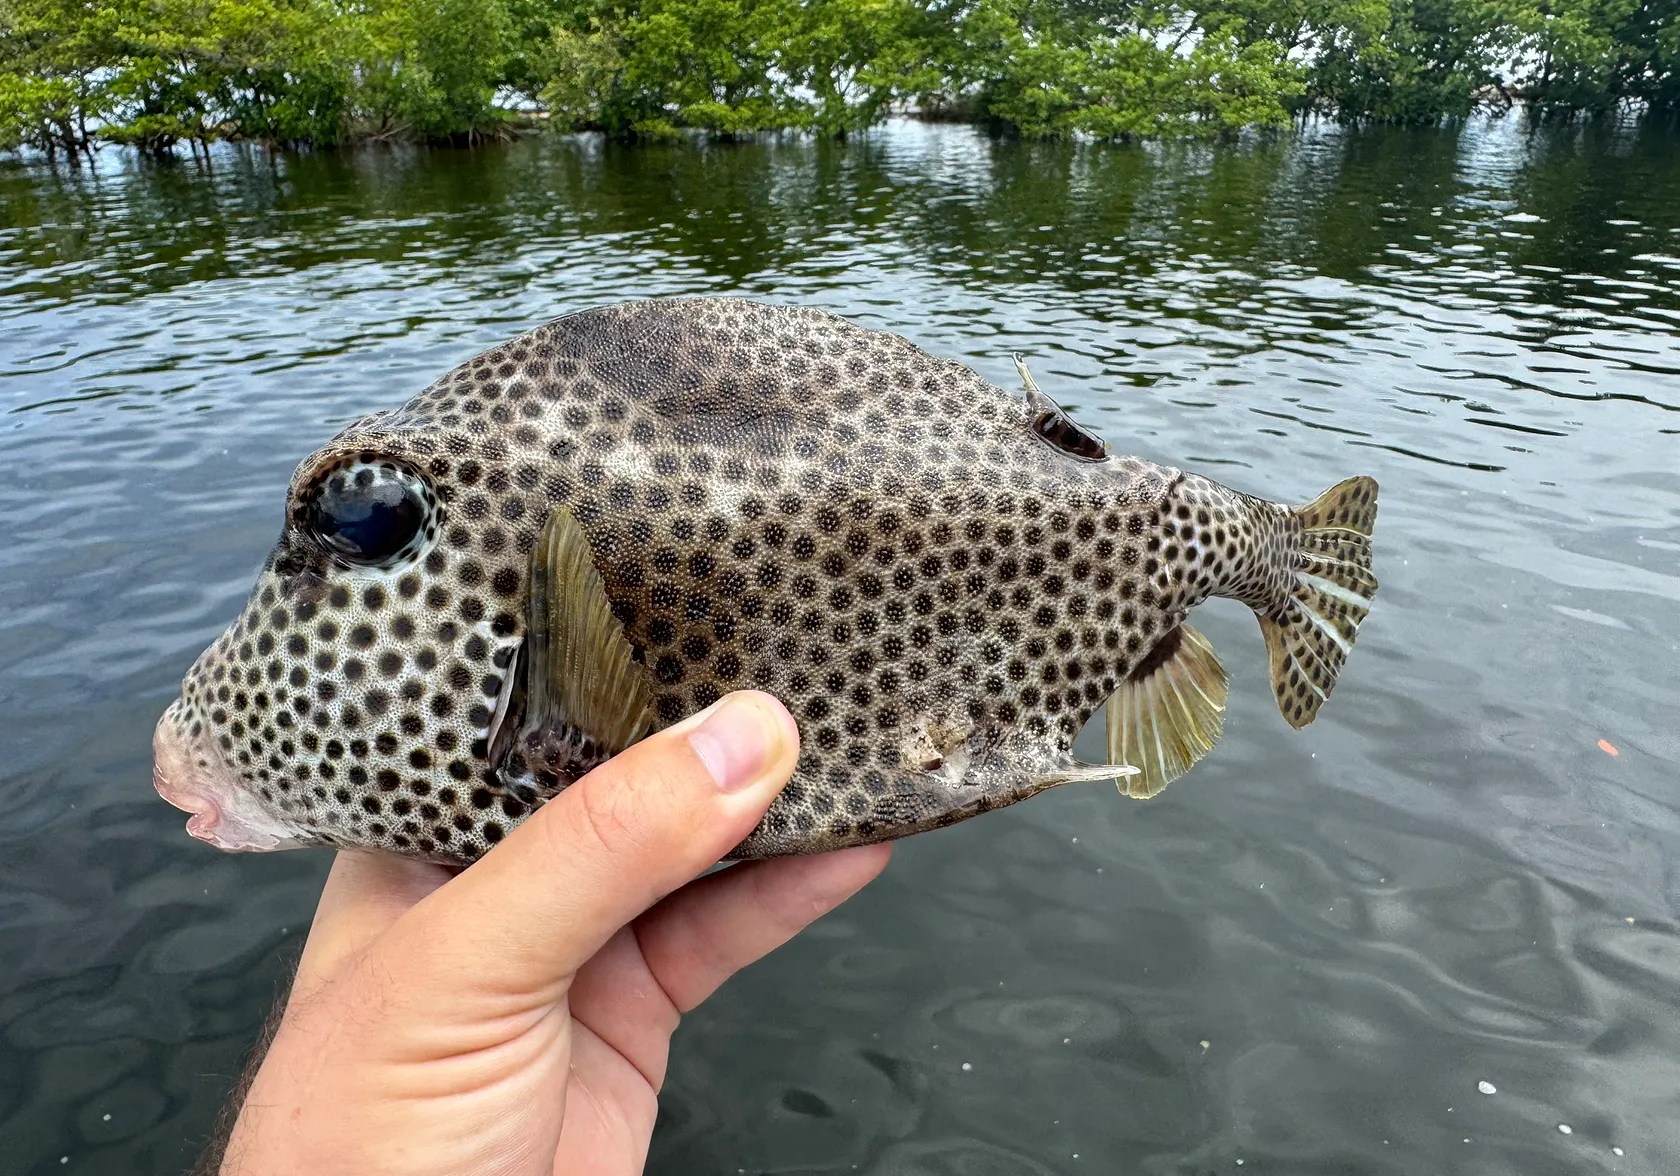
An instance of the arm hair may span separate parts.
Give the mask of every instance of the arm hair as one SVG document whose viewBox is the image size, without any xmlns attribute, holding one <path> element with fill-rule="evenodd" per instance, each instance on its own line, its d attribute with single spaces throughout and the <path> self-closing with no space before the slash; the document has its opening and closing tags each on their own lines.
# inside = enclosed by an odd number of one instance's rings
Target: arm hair
<svg viewBox="0 0 1680 1176">
<path fill-rule="evenodd" d="M 233 1131 L 251 1087 L 281 1024 L 288 1005 L 292 977 L 289 976 L 261 1025 L 257 1038 L 248 1052 L 245 1062 L 218 1114 L 203 1150 L 185 1176 L 220 1176 Z"/>
</svg>

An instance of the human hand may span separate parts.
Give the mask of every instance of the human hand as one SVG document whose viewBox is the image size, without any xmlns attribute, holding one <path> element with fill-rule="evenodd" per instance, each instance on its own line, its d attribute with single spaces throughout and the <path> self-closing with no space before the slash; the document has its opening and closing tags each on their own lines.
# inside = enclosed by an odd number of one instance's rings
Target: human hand
<svg viewBox="0 0 1680 1176">
<path fill-rule="evenodd" d="M 545 805 L 480 861 L 462 872 L 394 857 L 340 852 L 325 887 L 283 1018 L 235 1122 L 220 1171 L 227 1176 L 268 1176 L 272 1173 L 535 1174 L 640 1173 L 645 1161 L 671 1036 L 679 1020 L 737 970 L 769 952 L 871 880 L 887 862 L 887 846 L 745 864 L 695 879 L 747 835 L 790 776 L 797 758 L 798 733 L 786 710 L 766 694 L 730 694 L 714 707 L 623 752 Z"/>
</svg>

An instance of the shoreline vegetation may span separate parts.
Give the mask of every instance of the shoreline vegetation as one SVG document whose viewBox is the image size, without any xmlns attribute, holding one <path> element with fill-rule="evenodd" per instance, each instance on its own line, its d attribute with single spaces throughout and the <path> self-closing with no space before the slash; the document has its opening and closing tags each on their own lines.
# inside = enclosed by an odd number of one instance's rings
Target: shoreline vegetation
<svg viewBox="0 0 1680 1176">
<path fill-rule="evenodd" d="M 360 0 L 0 0 L 0 150 L 33 149 L 74 159 L 107 142 L 164 155 L 226 138 L 300 149 L 394 139 L 468 143 L 542 127 L 654 140 L 699 132 L 724 137 L 780 130 L 842 139 L 895 113 L 976 123 L 1029 138 L 1216 136 L 1282 126 L 1316 114 L 1350 121 L 1431 124 L 1521 102 L 1542 118 L 1680 113 L 1680 0 L 1076 0 Z"/>
</svg>

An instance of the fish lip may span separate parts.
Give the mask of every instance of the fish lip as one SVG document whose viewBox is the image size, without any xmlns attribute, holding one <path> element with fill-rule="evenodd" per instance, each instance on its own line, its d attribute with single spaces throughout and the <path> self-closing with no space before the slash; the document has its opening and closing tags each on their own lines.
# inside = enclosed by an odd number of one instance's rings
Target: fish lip
<svg viewBox="0 0 1680 1176">
<path fill-rule="evenodd" d="M 154 763 L 153 776 L 153 785 L 159 796 L 175 807 L 191 815 L 186 824 L 186 830 L 190 836 L 213 845 L 217 843 L 214 831 L 220 820 L 220 809 L 213 798 L 189 791 L 170 782 L 162 768 Z"/>
<path fill-rule="evenodd" d="M 176 703 L 165 712 L 155 728 L 153 742 L 153 787 L 166 802 L 190 814 L 185 830 L 192 837 L 226 852 L 257 852 L 290 848 L 306 844 L 295 828 L 242 787 L 215 748 L 205 743 L 195 744 L 178 719 Z"/>
</svg>

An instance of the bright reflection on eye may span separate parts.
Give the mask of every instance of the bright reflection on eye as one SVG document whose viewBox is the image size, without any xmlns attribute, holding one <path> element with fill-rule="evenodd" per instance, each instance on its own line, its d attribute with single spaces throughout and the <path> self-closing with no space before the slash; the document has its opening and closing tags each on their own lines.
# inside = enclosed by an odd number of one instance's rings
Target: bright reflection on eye
<svg viewBox="0 0 1680 1176">
<path fill-rule="evenodd" d="M 429 494 L 419 476 L 392 465 L 357 463 L 333 471 L 320 486 L 309 513 L 309 526 L 319 541 L 345 563 L 367 566 L 389 566 L 417 547 L 429 515 Z"/>
</svg>

